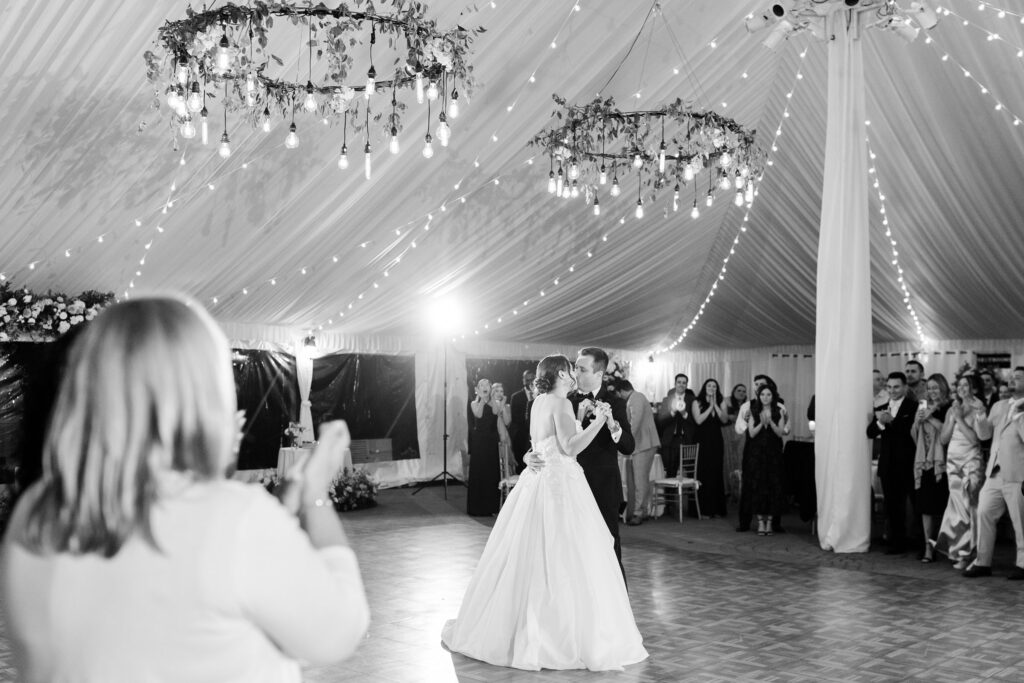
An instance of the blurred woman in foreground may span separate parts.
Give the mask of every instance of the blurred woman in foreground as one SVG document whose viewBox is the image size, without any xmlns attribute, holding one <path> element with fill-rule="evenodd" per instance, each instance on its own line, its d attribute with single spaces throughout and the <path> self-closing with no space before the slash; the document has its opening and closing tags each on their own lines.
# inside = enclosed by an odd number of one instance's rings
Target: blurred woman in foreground
<svg viewBox="0 0 1024 683">
<path fill-rule="evenodd" d="M 91 322 L 73 346 L 45 442 L 42 479 L 26 490 L 15 509 L 5 539 L 2 563 L 2 602 L 22 681 L 300 681 L 299 661 L 328 664 L 350 655 L 367 629 L 369 613 L 356 560 L 327 494 L 350 440 L 344 422 L 324 424 L 316 452 L 289 475 L 278 503 L 260 487 L 224 479 L 237 445 L 236 404 L 228 343 L 207 313 L 195 301 L 169 297 L 135 299 L 111 307 Z"/>
</svg>

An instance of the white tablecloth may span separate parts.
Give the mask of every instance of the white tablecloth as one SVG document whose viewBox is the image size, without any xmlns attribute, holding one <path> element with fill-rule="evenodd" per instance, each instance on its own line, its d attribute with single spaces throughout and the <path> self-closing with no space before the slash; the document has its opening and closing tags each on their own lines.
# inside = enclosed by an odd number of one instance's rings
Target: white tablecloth
<svg viewBox="0 0 1024 683">
<path fill-rule="evenodd" d="M 280 448 L 277 465 L 277 472 L 279 476 L 283 478 L 288 470 L 299 458 L 312 450 L 313 446 L 311 445 L 307 447 L 298 447 Z M 349 470 L 353 470 L 353 465 L 350 450 L 346 450 L 344 456 L 342 467 Z"/>
</svg>

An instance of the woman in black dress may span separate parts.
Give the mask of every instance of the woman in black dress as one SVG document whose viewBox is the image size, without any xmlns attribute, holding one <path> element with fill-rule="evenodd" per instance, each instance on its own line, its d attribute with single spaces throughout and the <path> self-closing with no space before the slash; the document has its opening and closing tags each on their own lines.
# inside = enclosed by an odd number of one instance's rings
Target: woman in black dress
<svg viewBox="0 0 1024 683">
<path fill-rule="evenodd" d="M 469 425 L 468 444 L 470 464 L 468 478 L 467 513 L 472 516 L 488 516 L 496 514 L 499 509 L 499 436 L 497 424 L 498 417 L 491 406 L 491 385 L 488 379 L 480 379 L 476 386 L 475 399 L 469 403 L 468 418 Z"/>
<path fill-rule="evenodd" d="M 758 517 L 758 535 L 773 535 L 772 518 L 782 514 L 784 505 L 783 475 L 783 436 L 789 433 L 789 424 L 785 406 L 780 403 L 774 390 L 769 386 L 762 386 L 751 403 L 747 429 L 749 477 L 744 476 L 745 484 L 749 481 L 752 512 Z"/>
<path fill-rule="evenodd" d="M 941 520 L 948 504 L 949 488 L 946 467 L 946 449 L 941 440 L 941 433 L 951 403 L 950 388 L 944 375 L 937 372 L 928 378 L 924 397 L 920 401 L 911 434 L 916 446 L 914 467 L 915 483 L 915 508 L 921 516 L 925 541 L 922 562 L 929 563 L 934 561 L 934 546 L 939 530 L 936 520 Z"/>
<path fill-rule="evenodd" d="M 726 422 L 727 418 L 722 405 L 722 396 L 716 379 L 707 379 L 690 410 L 697 425 L 698 463 L 696 477 L 701 483 L 698 493 L 701 512 L 711 517 L 726 517 L 726 502 L 724 480 L 724 442 L 721 428 Z"/>
</svg>

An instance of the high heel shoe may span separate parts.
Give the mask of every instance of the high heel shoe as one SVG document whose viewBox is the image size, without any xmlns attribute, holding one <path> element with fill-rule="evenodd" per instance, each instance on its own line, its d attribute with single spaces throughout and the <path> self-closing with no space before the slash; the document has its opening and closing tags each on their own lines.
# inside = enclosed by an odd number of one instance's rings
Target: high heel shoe
<svg viewBox="0 0 1024 683">
<path fill-rule="evenodd" d="M 767 533 L 766 519 L 760 518 L 758 520 L 758 527 L 757 534 L 760 536 L 765 536 Z"/>
<path fill-rule="evenodd" d="M 767 519 L 765 527 L 765 535 L 770 536 L 774 535 L 771 519 Z"/>
</svg>

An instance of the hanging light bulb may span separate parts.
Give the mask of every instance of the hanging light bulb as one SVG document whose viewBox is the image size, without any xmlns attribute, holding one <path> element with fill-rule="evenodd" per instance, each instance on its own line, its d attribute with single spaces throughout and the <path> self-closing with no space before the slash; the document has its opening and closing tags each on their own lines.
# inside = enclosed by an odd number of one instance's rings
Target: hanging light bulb
<svg viewBox="0 0 1024 683">
<path fill-rule="evenodd" d="M 229 142 L 229 138 L 226 130 L 222 135 L 220 141 L 218 152 L 221 158 L 227 159 L 231 154 L 231 150 Z"/>
<path fill-rule="evenodd" d="M 547 188 L 548 193 L 555 194 L 556 190 L 556 184 L 554 171 L 549 171 L 549 178 Z"/>
<path fill-rule="evenodd" d="M 689 182 L 693 180 L 695 175 L 694 172 L 693 167 L 689 162 L 684 166 L 683 173 L 683 177 L 685 182 Z"/>
<path fill-rule="evenodd" d="M 289 127 L 289 132 L 285 140 L 285 146 L 289 149 L 296 149 L 299 145 L 300 141 L 296 131 L 296 125 L 293 121 Z"/>
<path fill-rule="evenodd" d="M 700 212 L 695 198 L 690 214 L 691 218 L 695 220 L 700 217 Z"/>
<path fill-rule="evenodd" d="M 574 180 L 579 179 L 580 172 L 578 164 L 574 158 L 570 163 L 569 172 L 568 178 Z"/>
<path fill-rule="evenodd" d="M 166 102 L 168 106 L 172 109 L 177 109 L 178 91 L 178 87 L 170 87 L 166 94 Z"/>
<path fill-rule="evenodd" d="M 439 90 L 437 85 L 435 81 L 431 80 L 427 88 L 426 93 L 426 98 L 430 101 L 436 101 L 439 96 Z"/>
<path fill-rule="evenodd" d="M 434 151 L 432 143 L 432 138 L 429 133 L 425 135 L 425 139 L 424 146 L 422 150 L 422 154 L 424 158 L 429 159 L 434 156 Z"/>
<path fill-rule="evenodd" d="M 639 150 L 638 149 L 635 153 L 632 164 L 634 168 L 639 169 L 643 166 L 643 160 Z"/>
<path fill-rule="evenodd" d="M 394 155 L 398 154 L 400 150 L 399 141 L 397 135 L 397 128 L 394 126 L 392 126 L 391 131 L 391 137 L 389 145 L 389 152 Z"/>
<path fill-rule="evenodd" d="M 750 173 L 750 169 L 746 166 L 742 166 L 740 169 L 740 174 L 743 178 L 747 178 L 748 177 Z"/>
<path fill-rule="evenodd" d="M 264 110 L 262 114 L 262 118 L 261 125 L 263 131 L 269 133 L 271 129 L 271 123 L 269 107 L 267 106 Z"/>
<path fill-rule="evenodd" d="M 418 104 L 423 104 L 424 100 L 424 89 L 423 78 L 422 73 L 418 70 L 415 76 L 415 85 L 416 99 Z"/>
<path fill-rule="evenodd" d="M 744 187 L 745 181 L 744 177 L 739 173 L 736 173 L 734 184 L 738 191 Z"/>
<path fill-rule="evenodd" d="M 603 163 L 600 169 L 599 184 L 604 185 L 607 183 L 607 172 L 606 167 Z"/>
<path fill-rule="evenodd" d="M 735 194 L 734 201 L 735 206 L 740 207 L 744 204 L 744 198 L 743 193 L 741 189 L 737 189 Z"/>
<path fill-rule="evenodd" d="M 611 196 L 616 197 L 621 193 L 621 189 L 617 177 L 613 177 L 612 185 L 610 191 Z"/>
<path fill-rule="evenodd" d="M 638 219 L 642 219 L 644 216 L 644 212 L 642 200 L 638 199 L 636 206 L 635 213 L 635 217 Z"/>
<path fill-rule="evenodd" d="M 447 113 L 450 118 L 454 119 L 459 116 L 459 110 L 458 93 L 456 89 L 453 89 L 447 107 Z"/>
<path fill-rule="evenodd" d="M 256 76 L 254 72 L 248 71 L 246 78 L 246 102 L 248 107 L 254 107 L 257 101 L 256 92 Z"/>
<path fill-rule="evenodd" d="M 204 146 L 208 144 L 208 109 L 204 106 L 201 111 L 200 115 L 201 121 L 201 142 Z"/>
<path fill-rule="evenodd" d="M 367 74 L 366 88 L 364 94 L 365 99 L 369 99 L 371 95 L 375 90 L 376 86 L 376 80 L 375 82 L 376 74 L 375 67 L 371 64 Z"/>
<path fill-rule="evenodd" d="M 182 85 L 187 84 L 190 74 L 190 70 L 187 58 L 183 58 L 178 61 L 176 74 L 178 82 Z"/>
<path fill-rule="evenodd" d="M 570 196 L 572 198 L 578 198 L 579 194 L 578 182 L 574 179 L 571 185 Z"/>
<path fill-rule="evenodd" d="M 713 205 L 713 195 L 711 190 L 709 190 L 706 197 L 706 207 L 711 208 Z"/>
<path fill-rule="evenodd" d="M 594 216 L 600 216 L 601 211 L 600 210 L 600 204 L 597 196 L 595 195 L 593 206 L 593 212 Z"/>
<path fill-rule="evenodd" d="M 347 145 L 343 144 L 337 164 L 340 170 L 345 170 L 349 168 L 349 160 L 347 154 Z"/>
<path fill-rule="evenodd" d="M 665 172 L 666 164 L 666 146 L 663 140 L 660 145 L 659 156 L 659 172 L 663 174 Z"/>
<path fill-rule="evenodd" d="M 673 211 L 676 212 L 678 211 L 679 202 L 680 194 L 680 187 L 678 183 L 674 186 L 673 201 Z"/>
<path fill-rule="evenodd" d="M 230 43 L 225 32 L 220 40 L 216 55 L 216 68 L 222 72 L 226 72 L 230 70 L 231 64 L 231 60 Z"/>
<path fill-rule="evenodd" d="M 719 165 L 723 168 L 728 168 L 732 162 L 732 158 L 727 151 L 721 154 L 719 158 Z"/>
<path fill-rule="evenodd" d="M 754 188 L 753 183 L 747 183 L 745 191 L 745 201 L 748 203 L 752 203 L 754 198 Z"/>
<path fill-rule="evenodd" d="M 196 131 L 191 115 L 187 115 L 184 120 L 180 128 L 180 132 L 183 138 L 187 139 L 191 139 L 195 137 Z"/>
<path fill-rule="evenodd" d="M 563 170 L 559 167 L 556 179 L 556 194 L 560 196 L 562 195 L 564 184 Z"/>
<path fill-rule="evenodd" d="M 435 132 L 436 136 L 442 147 L 447 147 L 449 142 L 451 133 L 450 128 L 447 123 L 446 116 L 444 112 L 439 113 L 439 123 Z"/>
<path fill-rule="evenodd" d="M 198 82 L 193 82 L 191 86 L 187 102 L 187 109 L 192 112 L 197 112 L 201 110 L 203 106 L 203 100 L 200 91 Z"/>
<path fill-rule="evenodd" d="M 372 175 L 372 159 L 370 143 L 367 141 L 364 148 L 364 174 L 366 180 L 370 180 Z"/>
<path fill-rule="evenodd" d="M 317 101 L 314 92 L 314 85 L 308 80 L 306 88 L 306 95 L 304 100 L 303 107 L 307 112 L 314 112 L 317 108 Z"/>
<path fill-rule="evenodd" d="M 729 174 L 724 174 L 720 177 L 719 184 L 719 188 L 724 191 L 728 191 L 732 187 L 732 183 Z"/>
</svg>

